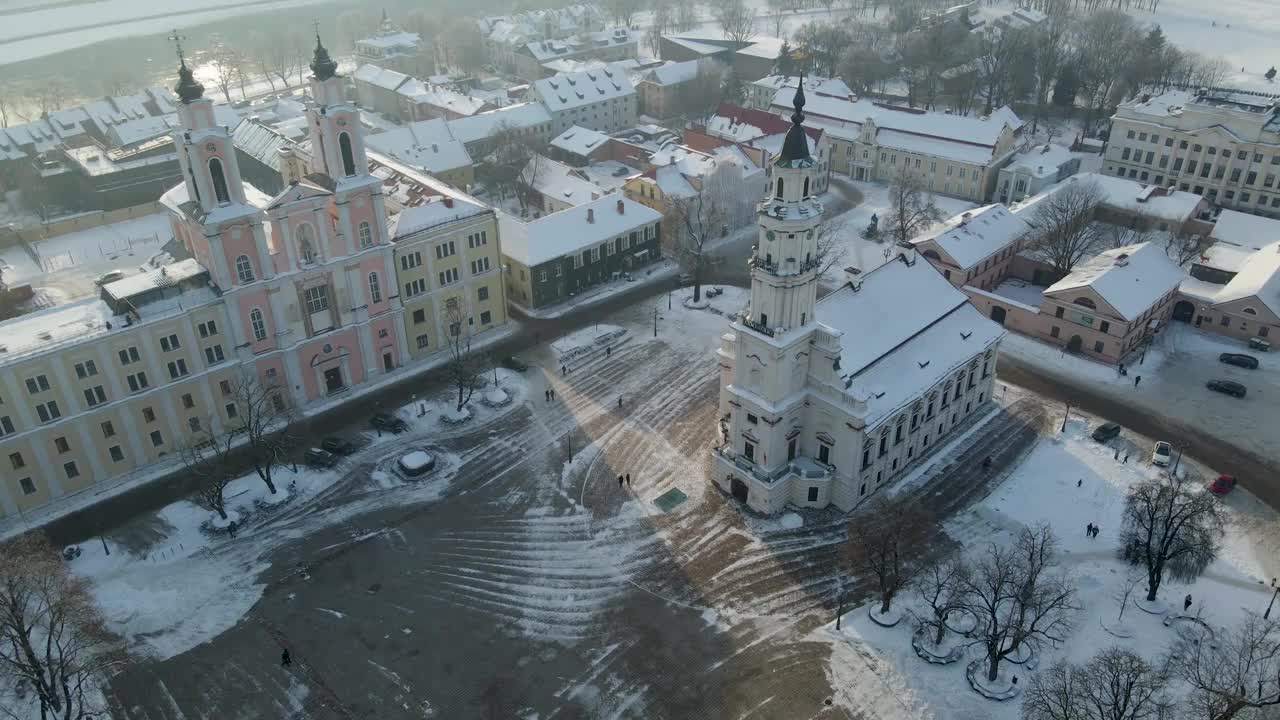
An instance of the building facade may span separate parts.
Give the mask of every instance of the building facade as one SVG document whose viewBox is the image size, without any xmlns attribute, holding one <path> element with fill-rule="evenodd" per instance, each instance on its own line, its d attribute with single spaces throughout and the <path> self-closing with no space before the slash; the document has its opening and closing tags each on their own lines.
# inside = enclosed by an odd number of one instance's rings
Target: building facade
<svg viewBox="0 0 1280 720">
<path fill-rule="evenodd" d="M 530 96 L 543 104 L 551 117 L 551 134 L 555 136 L 576 125 L 603 132 L 618 132 L 635 124 L 638 111 L 638 103 L 634 87 L 627 74 L 618 69 L 607 67 L 602 69 L 562 74 L 536 81 L 530 91 Z"/>
<path fill-rule="evenodd" d="M 944 445 L 946 437 L 988 407 L 994 380 L 995 357 L 1003 330 L 978 314 L 965 298 L 909 247 L 895 260 L 867 274 L 855 274 L 843 288 L 816 301 L 821 264 L 817 259 L 817 234 L 824 208 L 809 192 L 815 165 L 802 129 L 804 92 L 795 93 L 792 129 L 774 165 L 768 194 L 759 206 L 760 237 L 753 258 L 750 308 L 733 322 L 718 352 L 722 375 L 720 403 L 721 445 L 713 451 L 713 483 L 753 510 L 770 515 L 788 506 L 851 508 Z M 901 308 L 889 322 L 883 315 L 884 307 Z"/>
<path fill-rule="evenodd" d="M 422 39 L 417 33 L 405 32 L 394 26 L 384 9 L 378 31 L 372 36 L 356 41 L 353 56 L 357 64 L 371 63 L 415 77 L 428 77 L 435 73 L 434 49 L 430 42 Z"/>
</svg>

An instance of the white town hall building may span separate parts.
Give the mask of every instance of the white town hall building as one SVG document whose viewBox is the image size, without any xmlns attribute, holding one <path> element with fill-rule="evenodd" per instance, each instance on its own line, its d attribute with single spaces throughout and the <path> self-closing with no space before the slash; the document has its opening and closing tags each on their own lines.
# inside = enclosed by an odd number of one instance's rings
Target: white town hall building
<svg viewBox="0 0 1280 720">
<path fill-rule="evenodd" d="M 817 241 L 824 208 L 809 192 L 815 165 L 802 129 L 803 90 L 795 93 L 793 123 L 772 170 L 769 195 L 757 208 L 760 233 L 752 260 L 752 291 L 749 307 L 732 324 L 717 354 L 723 372 L 720 405 L 721 446 L 714 450 L 714 483 L 759 513 L 777 513 L 787 505 L 818 508 L 832 504 L 846 511 L 944 445 L 948 436 L 989 405 L 994 382 L 996 355 L 1004 329 L 980 314 L 954 286 L 909 247 L 888 264 L 864 274 L 850 270 L 847 284 L 818 301 L 817 290 L 822 267 Z"/>
</svg>

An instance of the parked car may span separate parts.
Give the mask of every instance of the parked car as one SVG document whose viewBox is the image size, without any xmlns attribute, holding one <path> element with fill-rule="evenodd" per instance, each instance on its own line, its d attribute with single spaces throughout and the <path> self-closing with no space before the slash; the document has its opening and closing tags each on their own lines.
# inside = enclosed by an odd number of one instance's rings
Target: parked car
<svg viewBox="0 0 1280 720">
<path fill-rule="evenodd" d="M 504 367 L 511 370 L 522 373 L 527 371 L 529 366 L 518 358 L 512 355 L 508 355 L 502 359 L 501 364 Z"/>
<path fill-rule="evenodd" d="M 716 297 L 724 293 L 723 288 L 716 286 L 718 287 L 712 287 L 707 289 L 705 293 L 707 297 Z"/>
<path fill-rule="evenodd" d="M 112 270 L 99 276 L 95 282 L 97 285 L 101 286 L 115 282 L 124 278 L 125 276 L 124 272 L 119 270 Z"/>
<path fill-rule="evenodd" d="M 321 443 L 321 448 L 326 451 L 335 455 L 343 456 L 353 454 L 358 449 L 355 444 L 345 439 L 337 437 L 330 437 L 324 439 Z"/>
<path fill-rule="evenodd" d="M 1259 365 L 1258 359 L 1250 355 L 1234 353 L 1224 353 L 1219 356 L 1220 363 L 1232 365 L 1247 369 L 1257 369 Z"/>
<path fill-rule="evenodd" d="M 1208 490 L 1213 494 L 1221 496 L 1230 492 L 1236 486 L 1236 480 L 1233 475 L 1222 474 L 1209 485 Z"/>
<path fill-rule="evenodd" d="M 1155 445 L 1151 459 L 1152 464 L 1159 466 L 1166 466 L 1171 462 L 1172 449 L 1170 443 L 1163 441 L 1158 441 Z"/>
<path fill-rule="evenodd" d="M 421 476 L 434 469 L 436 460 L 431 453 L 421 448 L 402 455 L 397 462 L 397 467 L 401 474 L 409 478 Z"/>
<path fill-rule="evenodd" d="M 402 419 L 389 413 L 377 413 L 371 417 L 370 422 L 373 429 L 391 432 L 397 434 L 408 430 L 408 424 Z"/>
<path fill-rule="evenodd" d="M 1116 423 L 1106 423 L 1097 427 L 1092 434 L 1092 438 L 1096 441 L 1101 443 L 1105 443 L 1119 436 L 1121 432 L 1121 426 Z"/>
<path fill-rule="evenodd" d="M 326 468 L 331 468 L 339 462 L 339 458 L 332 453 L 320 448 L 310 448 L 304 454 L 304 460 L 305 464 L 311 467 Z"/>
<path fill-rule="evenodd" d="M 1206 383 L 1206 387 L 1211 390 L 1221 393 L 1231 395 L 1238 398 L 1242 398 L 1246 396 L 1247 391 L 1244 385 L 1237 382 L 1226 380 L 1211 380 Z"/>
</svg>

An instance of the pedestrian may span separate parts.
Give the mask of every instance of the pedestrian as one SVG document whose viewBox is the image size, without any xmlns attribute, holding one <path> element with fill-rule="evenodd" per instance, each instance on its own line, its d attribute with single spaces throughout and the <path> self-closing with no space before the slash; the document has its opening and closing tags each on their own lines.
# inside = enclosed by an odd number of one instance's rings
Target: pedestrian
<svg viewBox="0 0 1280 720">
<path fill-rule="evenodd" d="M 1119 460 L 1119 450 L 1118 445 L 1114 450 L 1113 456 L 1113 460 Z"/>
<path fill-rule="evenodd" d="M 1012 685 L 1015 686 L 1018 684 L 1018 679 L 1016 675 L 1015 675 L 1013 676 L 1012 677 Z"/>
<path fill-rule="evenodd" d="M 1143 376 L 1137 375 L 1139 376 L 1135 376 L 1135 380 L 1134 387 L 1136 388 L 1140 384 L 1142 377 Z"/>
<path fill-rule="evenodd" d="M 1125 366 L 1123 362 L 1121 362 L 1118 366 L 1118 372 L 1121 376 L 1125 375 Z"/>
<path fill-rule="evenodd" d="M 631 486 L 631 480 L 630 473 L 627 473 L 625 477 L 626 477 L 626 484 L 628 488 Z"/>
<path fill-rule="evenodd" d="M 237 526 L 235 521 L 231 521 L 228 526 L 228 531 L 231 538 L 235 537 Z"/>
<path fill-rule="evenodd" d="M 1093 530 L 1093 526 L 1094 527 L 1092 523 L 1088 523 L 1087 525 L 1086 534 L 1088 537 L 1092 537 Z"/>
<path fill-rule="evenodd" d="M 562 372 L 562 376 L 567 376 L 567 368 L 566 366 L 562 364 L 562 369 L 561 367 Z"/>
<path fill-rule="evenodd" d="M 289 651 L 286 647 L 281 654 L 281 662 L 283 667 L 291 667 L 292 663 L 291 655 Z"/>
<path fill-rule="evenodd" d="M 622 396 L 619 396 L 618 399 L 617 404 L 618 402 L 618 408 L 621 409 L 623 405 L 623 400 Z"/>
<path fill-rule="evenodd" d="M 1122 464 L 1127 464 L 1127 461 L 1128 463 L 1130 457 L 1130 453 L 1126 451 Z"/>
<path fill-rule="evenodd" d="M 544 401 L 549 402 L 550 400 L 550 390 L 548 389 L 544 389 Z"/>
<path fill-rule="evenodd" d="M 1100 532 L 1100 527 L 1096 525 L 1094 525 L 1093 530 L 1093 537 L 1096 538 Z"/>
<path fill-rule="evenodd" d="M 1188 611 L 1190 606 L 1193 604 L 1193 600 L 1191 594 L 1187 594 L 1184 599 L 1184 614 Z"/>
<path fill-rule="evenodd" d="M 618 481 L 620 489 L 623 486 L 624 482 L 624 476 L 620 474 L 618 477 Z"/>
<path fill-rule="evenodd" d="M 556 394 L 553 388 L 550 391 L 551 400 L 554 401 L 556 397 Z"/>
<path fill-rule="evenodd" d="M 607 357 L 611 356 L 611 347 L 607 346 L 606 347 L 606 355 Z"/>
<path fill-rule="evenodd" d="M 984 471 L 989 471 L 992 463 L 990 456 L 986 456 L 982 462 L 982 466 Z"/>
<path fill-rule="evenodd" d="M 1078 479 L 1077 483 L 1077 487 L 1079 488 L 1082 487 L 1082 483 L 1083 481 L 1082 479 Z"/>
</svg>

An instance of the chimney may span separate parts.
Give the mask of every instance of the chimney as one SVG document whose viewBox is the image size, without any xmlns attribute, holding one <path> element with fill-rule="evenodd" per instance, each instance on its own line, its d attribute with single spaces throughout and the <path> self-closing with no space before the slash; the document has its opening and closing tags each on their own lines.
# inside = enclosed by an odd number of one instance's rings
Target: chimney
<svg viewBox="0 0 1280 720">
<path fill-rule="evenodd" d="M 621 215 L 625 213 L 624 203 L 622 199 L 618 199 L 616 205 L 617 212 Z"/>
<path fill-rule="evenodd" d="M 443 197 L 443 201 L 446 208 L 454 208 L 454 199 L 450 196 L 446 195 Z"/>
<path fill-rule="evenodd" d="M 594 223 L 594 208 L 587 208 L 587 223 Z"/>
</svg>

